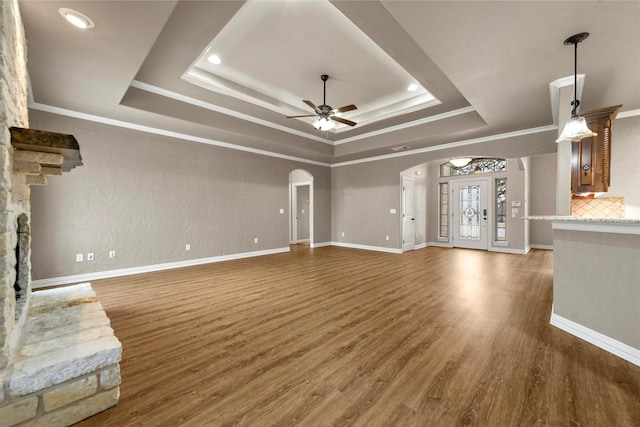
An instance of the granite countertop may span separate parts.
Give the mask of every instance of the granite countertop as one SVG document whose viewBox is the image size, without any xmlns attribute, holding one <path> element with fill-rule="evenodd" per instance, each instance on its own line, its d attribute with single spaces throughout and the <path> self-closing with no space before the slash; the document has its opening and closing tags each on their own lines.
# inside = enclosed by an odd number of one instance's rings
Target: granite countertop
<svg viewBox="0 0 640 427">
<path fill-rule="evenodd" d="M 548 215 L 533 215 L 522 218 L 528 220 L 537 220 L 560 221 L 565 222 L 588 223 L 613 224 L 636 224 L 640 225 L 640 219 L 624 218 L 601 218 L 579 217 L 566 216 Z"/>
</svg>

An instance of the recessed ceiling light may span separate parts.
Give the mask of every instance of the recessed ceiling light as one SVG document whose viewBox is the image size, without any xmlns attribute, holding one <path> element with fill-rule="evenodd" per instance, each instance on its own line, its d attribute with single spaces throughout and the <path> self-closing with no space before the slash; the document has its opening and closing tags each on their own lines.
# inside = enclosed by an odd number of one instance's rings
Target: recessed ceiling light
<svg viewBox="0 0 640 427">
<path fill-rule="evenodd" d="M 408 91 L 414 91 L 418 89 L 418 85 L 414 83 L 411 83 L 407 88 Z"/>
<path fill-rule="evenodd" d="M 95 27 L 94 22 L 87 16 L 82 13 L 72 9 L 66 8 L 60 8 L 59 11 L 60 15 L 64 18 L 70 23 L 75 26 L 82 29 L 86 29 Z"/>
<path fill-rule="evenodd" d="M 212 54 L 208 56 L 208 61 L 211 63 L 216 65 L 221 64 L 221 60 L 219 56 L 215 54 Z"/>
</svg>

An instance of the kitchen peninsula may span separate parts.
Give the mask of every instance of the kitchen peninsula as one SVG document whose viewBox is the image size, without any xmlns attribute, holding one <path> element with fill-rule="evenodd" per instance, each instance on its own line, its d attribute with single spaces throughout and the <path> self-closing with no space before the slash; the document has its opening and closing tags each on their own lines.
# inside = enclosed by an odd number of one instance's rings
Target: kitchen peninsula
<svg viewBox="0 0 640 427">
<path fill-rule="evenodd" d="M 640 366 L 640 219 L 583 218 L 566 216 L 528 216 L 527 220 L 551 220 L 553 229 L 554 271 L 553 305 L 551 324 Z"/>
</svg>

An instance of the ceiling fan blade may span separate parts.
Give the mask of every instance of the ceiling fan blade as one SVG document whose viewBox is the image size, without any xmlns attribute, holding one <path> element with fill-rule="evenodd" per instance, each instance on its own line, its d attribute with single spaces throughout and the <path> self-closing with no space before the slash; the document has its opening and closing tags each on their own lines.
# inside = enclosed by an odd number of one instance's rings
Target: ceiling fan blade
<svg viewBox="0 0 640 427">
<path fill-rule="evenodd" d="M 353 104 L 349 104 L 351 105 L 344 106 L 333 110 L 334 113 L 340 113 L 350 111 L 357 109 L 357 107 Z"/>
<path fill-rule="evenodd" d="M 354 126 L 358 123 L 339 117 L 333 116 L 332 115 L 331 120 L 345 124 L 350 126 Z"/>
<path fill-rule="evenodd" d="M 308 100 L 303 100 L 303 102 L 313 109 L 316 113 L 318 110 L 318 108 L 315 104 Z"/>
<path fill-rule="evenodd" d="M 318 115 L 316 114 L 311 114 L 307 115 L 302 115 L 290 116 L 286 116 L 286 118 L 294 118 L 311 117 L 315 117 Z"/>
</svg>

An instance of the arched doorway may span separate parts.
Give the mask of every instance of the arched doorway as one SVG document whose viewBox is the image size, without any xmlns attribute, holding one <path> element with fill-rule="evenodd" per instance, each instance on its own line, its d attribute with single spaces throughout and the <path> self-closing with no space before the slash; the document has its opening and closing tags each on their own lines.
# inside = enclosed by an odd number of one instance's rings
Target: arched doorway
<svg viewBox="0 0 640 427">
<path fill-rule="evenodd" d="M 295 169 L 289 175 L 289 210 L 290 214 L 289 219 L 289 238 L 290 244 L 304 244 L 313 245 L 314 240 L 313 223 L 313 177 L 308 171 L 300 169 Z"/>
</svg>

